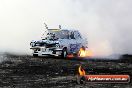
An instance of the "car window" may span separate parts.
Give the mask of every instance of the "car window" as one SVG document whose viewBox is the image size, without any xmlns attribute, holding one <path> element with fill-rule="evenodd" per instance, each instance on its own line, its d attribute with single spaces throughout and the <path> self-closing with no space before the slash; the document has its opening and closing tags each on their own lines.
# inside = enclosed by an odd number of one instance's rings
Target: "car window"
<svg viewBox="0 0 132 88">
<path fill-rule="evenodd" d="M 60 31 L 51 31 L 48 33 L 47 34 L 45 38 L 46 39 L 69 39 L 69 31 L 67 30 L 62 30 Z"/>
<path fill-rule="evenodd" d="M 74 34 L 76 39 L 80 39 L 81 37 L 80 33 L 77 31 L 75 31 Z"/>
<path fill-rule="evenodd" d="M 62 30 L 60 34 L 58 36 L 62 39 L 69 39 L 69 31 L 67 30 Z"/>
<path fill-rule="evenodd" d="M 75 36 L 73 31 L 72 33 L 71 31 L 70 36 L 71 39 L 75 39 Z"/>
</svg>

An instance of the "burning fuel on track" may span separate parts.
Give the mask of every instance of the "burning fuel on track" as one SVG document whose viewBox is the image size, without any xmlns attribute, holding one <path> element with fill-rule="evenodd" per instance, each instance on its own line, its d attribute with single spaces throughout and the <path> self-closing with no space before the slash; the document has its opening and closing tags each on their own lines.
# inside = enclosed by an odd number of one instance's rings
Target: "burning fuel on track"
<svg viewBox="0 0 132 88">
<path fill-rule="evenodd" d="M 78 71 L 79 74 L 77 74 L 77 83 L 80 84 L 85 84 L 86 82 L 97 83 L 130 83 L 130 76 L 128 75 L 118 75 L 112 74 L 106 75 L 108 74 L 103 75 L 105 74 L 101 75 L 94 75 L 86 74 L 85 70 L 81 67 L 83 66 L 79 66 Z"/>
</svg>

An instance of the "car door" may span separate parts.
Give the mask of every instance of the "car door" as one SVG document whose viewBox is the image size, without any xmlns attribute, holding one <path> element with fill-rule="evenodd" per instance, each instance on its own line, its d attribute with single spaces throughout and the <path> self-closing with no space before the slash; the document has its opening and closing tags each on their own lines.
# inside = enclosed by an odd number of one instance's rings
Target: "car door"
<svg viewBox="0 0 132 88">
<path fill-rule="evenodd" d="M 78 32 L 80 31 L 76 31 L 74 32 L 76 41 L 77 47 L 76 52 L 80 50 L 79 49 L 83 46 L 83 40 L 80 33 Z"/>
<path fill-rule="evenodd" d="M 75 36 L 75 31 L 71 31 L 70 34 L 70 43 L 69 41 L 70 45 L 69 43 L 70 50 L 68 50 L 72 53 L 76 53 L 76 50 L 77 52 L 79 45 L 78 47 L 77 38 Z"/>
<path fill-rule="evenodd" d="M 76 31 L 75 34 L 76 41 L 78 45 L 78 49 L 80 49 L 83 45 L 85 48 L 89 48 L 86 46 L 88 46 L 88 42 L 86 38 L 84 40 L 82 37 L 79 31 Z"/>
</svg>

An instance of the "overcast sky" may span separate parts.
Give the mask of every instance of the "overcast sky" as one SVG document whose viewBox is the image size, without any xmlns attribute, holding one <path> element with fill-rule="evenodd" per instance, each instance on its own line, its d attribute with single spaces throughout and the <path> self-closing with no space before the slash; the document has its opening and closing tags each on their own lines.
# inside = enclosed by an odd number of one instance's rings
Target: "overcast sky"
<svg viewBox="0 0 132 88">
<path fill-rule="evenodd" d="M 132 0 L 0 0 L 0 51 L 3 52 L 17 52 L 25 54 L 29 54 L 31 53 L 29 44 L 31 40 L 40 38 L 41 37 L 44 27 L 43 23 L 46 22 L 50 28 L 58 28 L 58 25 L 61 24 L 63 29 L 64 28 L 72 28 L 80 30 L 84 36 L 85 35 L 88 39 L 89 43 L 89 48 L 93 51 L 95 55 L 107 55 L 119 53 L 122 54 L 127 53 L 132 54 L 132 4 Z"/>
</svg>

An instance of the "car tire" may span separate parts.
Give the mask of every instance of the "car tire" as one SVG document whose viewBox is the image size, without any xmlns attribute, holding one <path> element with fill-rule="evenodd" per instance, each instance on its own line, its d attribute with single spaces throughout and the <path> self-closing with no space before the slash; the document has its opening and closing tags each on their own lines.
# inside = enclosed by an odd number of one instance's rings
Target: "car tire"
<svg viewBox="0 0 132 88">
<path fill-rule="evenodd" d="M 38 54 L 33 54 L 33 57 L 38 57 Z"/>
<path fill-rule="evenodd" d="M 61 57 L 62 55 L 62 58 L 66 58 L 67 56 L 67 49 L 63 49 L 62 53 Z"/>
</svg>

